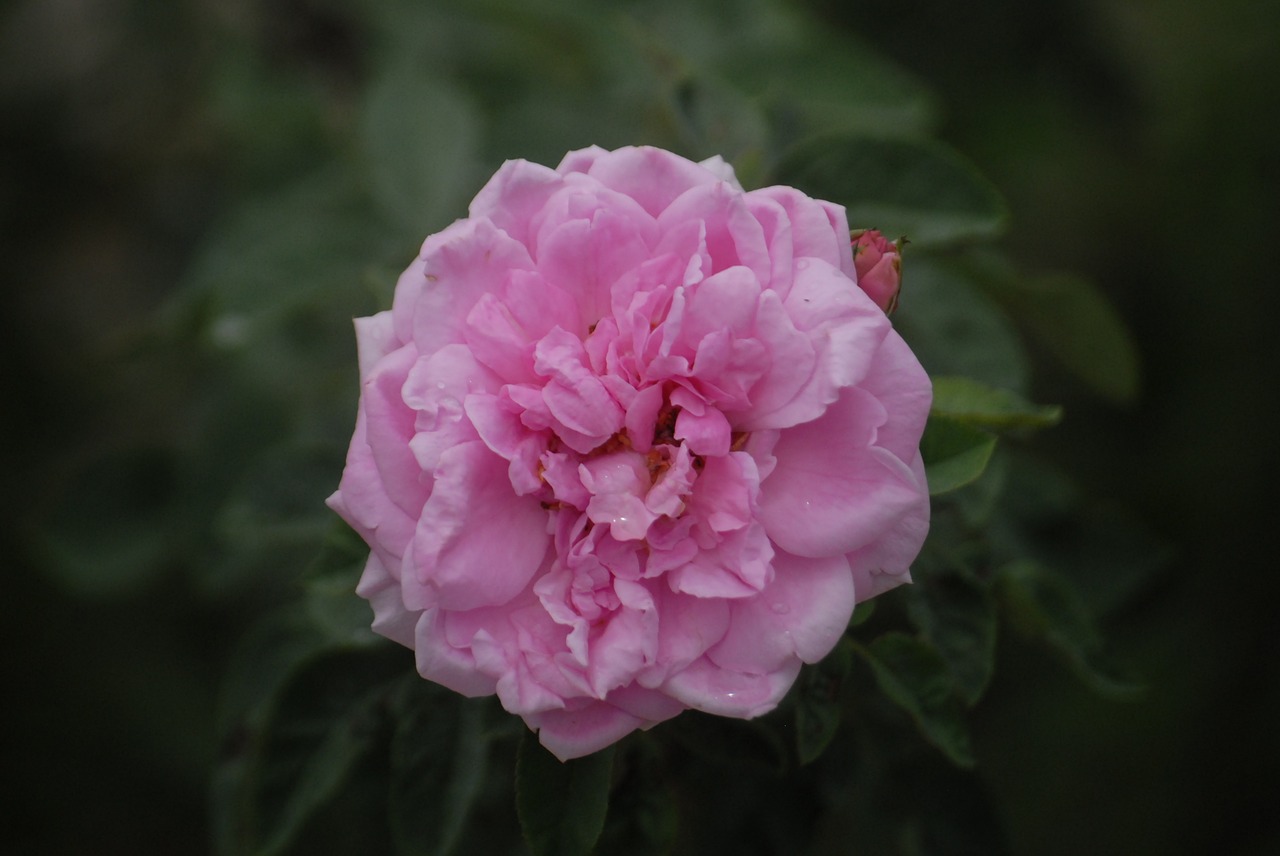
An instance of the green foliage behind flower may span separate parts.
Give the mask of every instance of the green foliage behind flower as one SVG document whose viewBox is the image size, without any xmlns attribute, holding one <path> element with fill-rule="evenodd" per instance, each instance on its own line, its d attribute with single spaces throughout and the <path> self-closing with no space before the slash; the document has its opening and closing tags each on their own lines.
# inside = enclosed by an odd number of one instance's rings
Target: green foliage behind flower
<svg viewBox="0 0 1280 856">
<path fill-rule="evenodd" d="M 1065 273 L 1020 270 L 999 249 L 1009 212 L 998 191 L 958 152 L 936 139 L 936 99 L 917 79 L 850 35 L 829 30 L 792 5 L 766 0 L 603 2 L 381 2 L 365 4 L 279 4 L 227 13 L 193 4 L 173 13 L 207 28 L 189 85 L 200 97 L 181 115 L 203 168 L 219 175 L 215 209 L 161 308 L 111 342 L 109 368 L 124 397 L 164 402 L 77 454 L 42 497 L 26 541 L 55 586 L 81 600 L 160 598 L 176 588 L 188 613 L 237 632 L 213 662 L 220 679 L 216 740 L 211 777 L 212 839 L 217 853 L 520 852 L 522 823 L 534 853 L 605 852 L 755 852 L 1002 853 L 999 808 L 988 803 L 967 721 L 992 682 L 1000 640 L 1016 633 L 1050 649 L 1090 688 L 1123 698 L 1139 688 L 1110 658 L 1095 619 L 1158 567 L 1157 547 L 1132 534 L 1134 560 L 1091 580 L 1079 571 L 1111 528 L 1081 515 L 1089 501 L 1036 452 L 1035 434 L 1072 415 L 1034 401 L 1035 352 L 1106 400 L 1132 400 L 1141 376 L 1134 344 L 1096 286 Z M 787 703 L 759 721 L 726 723 L 691 712 L 623 743 L 608 757 L 552 766 L 491 703 L 439 693 L 416 678 L 410 656 L 369 634 L 367 607 L 352 593 L 363 555 L 322 503 L 341 468 L 355 392 L 350 319 L 386 307 L 395 278 L 424 235 L 449 223 L 505 157 L 554 163 L 565 150 L 590 145 L 656 144 L 695 159 L 721 153 L 748 187 L 784 182 L 849 206 L 851 223 L 906 237 L 903 292 L 894 322 L 935 380 L 939 397 L 924 441 L 936 521 L 910 586 L 857 616 L 831 657 L 807 669 Z"/>
</svg>

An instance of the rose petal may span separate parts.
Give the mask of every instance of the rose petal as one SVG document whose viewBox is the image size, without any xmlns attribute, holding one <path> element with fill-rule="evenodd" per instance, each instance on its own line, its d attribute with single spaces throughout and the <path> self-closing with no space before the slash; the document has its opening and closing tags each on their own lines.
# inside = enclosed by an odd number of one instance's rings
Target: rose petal
<svg viewBox="0 0 1280 856">
<path fill-rule="evenodd" d="M 842 556 L 808 559 L 779 552 L 774 557 L 775 576 L 772 583 L 756 596 L 733 602 L 729 628 L 724 637 L 707 655 L 717 665 L 733 671 L 755 674 L 773 673 L 794 658 L 810 663 L 816 662 L 829 653 L 846 629 L 855 603 L 855 585 L 849 562 Z"/>
<path fill-rule="evenodd" d="M 801 662 L 797 659 L 790 660 L 775 672 L 764 674 L 747 674 L 724 669 L 704 657 L 671 676 L 662 687 L 664 691 L 691 707 L 707 713 L 740 718 L 753 718 L 772 711 L 787 693 L 799 673 Z"/>
<path fill-rule="evenodd" d="M 507 462 L 490 451 L 481 441 L 472 441 L 449 450 L 442 454 L 430 500 L 424 506 L 414 539 L 415 560 L 418 564 L 416 581 L 433 591 L 428 594 L 406 584 L 406 604 L 417 609 L 433 605 L 452 610 L 464 610 L 505 603 L 522 591 L 539 567 L 551 541 L 546 531 L 546 515 L 535 499 L 514 495 L 507 476 Z"/>
<path fill-rule="evenodd" d="M 466 316 L 484 294 L 501 292 L 513 271 L 533 270 L 533 263 L 525 247 L 497 228 L 488 219 L 472 219 L 457 222 L 438 235 L 439 239 L 423 250 L 423 275 L 425 283 L 418 292 L 412 308 L 412 337 L 420 352 L 429 353 L 445 345 L 465 341 Z"/>
<path fill-rule="evenodd" d="M 760 518 L 774 542 L 794 555 L 814 558 L 848 553 L 874 540 L 919 501 L 920 489 L 909 467 L 888 452 L 872 445 L 876 430 L 886 420 L 884 409 L 874 398 L 859 389 L 848 389 L 818 420 L 783 431 L 773 451 L 777 466 L 761 486 Z"/>
<path fill-rule="evenodd" d="M 628 734 L 646 725 L 645 721 L 605 702 L 593 701 L 571 710 L 554 710 L 524 716 L 526 723 L 539 734 L 539 739 L 544 747 L 563 762 L 594 753 L 616 742 Z"/>
</svg>

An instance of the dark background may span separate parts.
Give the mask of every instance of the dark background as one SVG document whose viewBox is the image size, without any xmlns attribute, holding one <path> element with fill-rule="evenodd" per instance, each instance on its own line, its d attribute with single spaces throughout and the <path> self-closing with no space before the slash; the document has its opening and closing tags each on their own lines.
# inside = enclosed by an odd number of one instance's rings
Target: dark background
<svg viewBox="0 0 1280 856">
<path fill-rule="evenodd" d="M 812 0 L 814 13 L 865 41 L 928 83 L 941 104 L 940 136 L 971 157 L 1006 195 L 1013 214 L 1005 248 L 1027 266 L 1087 273 L 1106 291 L 1137 336 L 1143 361 L 1143 392 L 1130 406 L 1107 404 L 1050 370 L 1036 374 L 1036 399 L 1065 403 L 1068 419 L 1039 442 L 1100 501 L 1122 508 L 1170 549 L 1166 569 L 1105 620 L 1108 636 L 1150 686 L 1142 701 L 1123 703 L 1098 699 L 1036 652 L 1007 645 L 990 696 L 974 713 L 980 772 L 991 786 L 1016 853 L 1262 854 L 1280 851 L 1280 763 L 1277 604 L 1280 588 L 1274 561 L 1277 380 L 1275 258 L 1279 207 L 1280 5 L 1259 0 L 1204 4 L 1186 0 L 957 4 L 911 0 L 878 7 Z M 0 385 L 6 454 L 0 504 L 7 585 L 0 620 L 6 722 L 0 738 L 0 838 L 22 853 L 201 853 L 207 849 L 206 801 L 218 680 L 229 648 L 247 620 L 236 597 L 208 600 L 188 576 L 162 573 L 99 592 L 58 572 L 78 543 L 53 539 L 65 485 L 125 480 L 154 527 L 182 475 L 144 449 L 83 479 L 103 447 L 123 447 L 159 422 L 193 418 L 165 398 L 173 386 L 162 365 L 143 375 L 118 368 L 138 343 L 131 333 L 162 306 L 210 226 L 244 188 L 271 181 L 269 156 L 248 173 L 234 153 L 264 143 L 220 133 L 207 108 L 217 43 L 208 26 L 254 17 L 286 74 L 341 91 L 359 78 L 360 37 L 323 3 L 218 4 L 63 0 L 7 3 L 0 14 L 0 190 L 5 280 L 0 327 L 5 349 Z M 281 171 L 324 157 L 301 142 L 281 157 Z M 112 556 L 121 567 L 149 567 L 145 532 L 134 556 Z"/>
</svg>

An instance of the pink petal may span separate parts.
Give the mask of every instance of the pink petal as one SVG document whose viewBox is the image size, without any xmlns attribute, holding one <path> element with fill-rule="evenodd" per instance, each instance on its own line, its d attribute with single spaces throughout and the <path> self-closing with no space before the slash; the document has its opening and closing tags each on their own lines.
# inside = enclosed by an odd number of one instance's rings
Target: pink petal
<svg viewBox="0 0 1280 856">
<path fill-rule="evenodd" d="M 607 747 L 633 731 L 646 725 L 645 721 L 606 702 L 592 701 L 574 709 L 548 711 L 524 716 L 526 723 L 539 734 L 540 743 L 562 761 L 588 755 Z"/>
<path fill-rule="evenodd" d="M 860 602 L 910 580 L 909 568 L 921 550 L 929 529 L 930 505 L 922 458 L 917 450 L 913 456 L 911 468 L 918 490 L 916 502 L 896 521 L 893 527 L 869 544 L 847 555 L 854 573 L 856 594 Z"/>
<path fill-rule="evenodd" d="M 338 514 L 368 542 L 385 567 L 395 569 L 412 537 L 417 517 L 411 517 L 389 497 L 375 463 L 366 436 L 366 418 L 363 411 L 358 411 L 355 429 L 338 490 L 326 500 L 326 504 Z"/>
<path fill-rule="evenodd" d="M 633 220 L 605 208 L 592 213 L 590 219 L 575 219 L 556 224 L 554 229 L 539 237 L 537 252 L 538 270 L 547 281 L 563 289 L 572 296 L 587 324 L 593 324 L 610 311 L 612 302 L 611 288 L 625 274 L 647 260 L 651 254 L 640 225 Z"/>
<path fill-rule="evenodd" d="M 413 644 L 417 671 L 424 677 L 468 697 L 492 695 L 496 689 L 496 679 L 478 670 L 475 659 L 470 650 L 471 637 L 467 637 L 463 646 L 456 646 L 448 640 L 443 625 L 451 616 L 434 607 L 422 612 L 415 626 Z"/>
<path fill-rule="evenodd" d="M 811 198 L 791 187 L 774 186 L 751 191 L 748 196 L 752 201 L 761 198 L 775 202 L 785 210 L 790 224 L 794 259 L 809 257 L 824 261 L 853 278 L 854 270 L 849 230 L 843 208 Z"/>
<path fill-rule="evenodd" d="M 423 273 L 426 283 L 420 290 L 412 307 L 413 339 L 422 353 L 429 353 L 445 345 L 464 341 L 465 319 L 472 308 L 485 293 L 501 293 L 512 271 L 534 269 L 526 248 L 485 219 L 471 219 L 457 222 L 436 236 L 429 249 L 424 246 Z"/>
<path fill-rule="evenodd" d="M 747 208 L 742 195 L 723 182 L 692 188 L 677 198 L 659 216 L 659 227 L 664 231 L 683 226 L 690 221 L 700 222 L 705 230 L 705 248 L 712 261 L 712 271 L 703 271 L 703 276 L 738 265 L 744 265 L 750 269 L 758 280 L 767 280 L 771 273 L 771 264 L 762 228 Z"/>
<path fill-rule="evenodd" d="M 727 602 L 720 600 L 699 598 L 673 592 L 663 583 L 650 588 L 658 605 L 659 624 L 657 656 L 653 665 L 637 677 L 637 682 L 644 687 L 655 688 L 663 684 L 670 674 L 680 671 L 699 658 L 713 645 L 722 638 L 728 627 L 730 611 Z"/>
<path fill-rule="evenodd" d="M 353 319 L 357 341 L 359 373 L 361 381 L 368 376 L 378 361 L 400 347 L 402 343 L 396 336 L 391 311 L 384 311 L 369 317 Z"/>
<path fill-rule="evenodd" d="M 530 221 L 551 195 L 563 186 L 563 178 L 554 170 L 522 160 L 510 160 L 505 162 L 472 201 L 469 212 L 472 217 L 486 218 L 517 241 L 527 246 L 530 242 Z"/>
<path fill-rule="evenodd" d="M 442 609 L 461 610 L 505 603 L 524 589 L 540 565 L 550 543 L 545 512 L 535 499 L 514 495 L 507 476 L 507 462 L 490 451 L 481 441 L 472 441 L 448 450 L 441 457 L 431 497 L 422 511 L 414 542 L 418 582 L 433 590 L 429 593 L 414 589 L 406 579 L 406 602 L 417 609 L 437 603 Z"/>
<path fill-rule="evenodd" d="M 774 543 L 794 555 L 814 558 L 849 553 L 879 537 L 919 500 L 920 489 L 909 467 L 888 452 L 871 445 L 875 432 L 886 418 L 883 407 L 865 391 L 848 388 L 820 419 L 783 431 L 773 451 L 778 463 L 760 488 L 760 517 Z"/>
<path fill-rule="evenodd" d="M 410 648 L 414 646 L 414 630 L 419 616 L 419 612 L 406 610 L 401 598 L 399 580 L 391 574 L 375 554 L 371 553 L 356 589 L 356 594 L 370 602 L 374 612 L 372 628 L 376 633 Z"/>
<path fill-rule="evenodd" d="M 674 200 L 692 187 L 717 183 L 722 180 L 717 174 L 691 161 L 660 149 L 648 147 L 627 147 L 599 156 L 589 167 L 589 174 L 606 186 L 636 200 L 651 216 L 656 217 L 663 213 Z"/>
<path fill-rule="evenodd" d="M 403 401 L 401 389 L 419 354 L 412 345 L 403 347 L 377 363 L 364 382 L 360 406 L 366 417 L 366 435 L 371 454 L 385 492 L 406 515 L 416 518 L 429 493 L 429 484 L 421 480 L 422 471 L 410 449 L 410 441 L 415 433 L 415 412 Z"/>
<path fill-rule="evenodd" d="M 846 629 L 855 604 L 854 582 L 848 561 L 842 556 L 819 559 L 806 559 L 778 552 L 774 557 L 775 576 L 772 583 L 756 596 L 732 603 L 730 626 L 725 636 L 707 655 L 713 663 L 729 670 L 753 674 L 771 673 L 781 668 L 790 660 L 796 658 L 809 663 L 816 662 L 829 653 Z"/>
<path fill-rule="evenodd" d="M 883 447 L 903 461 L 909 461 L 916 455 L 932 401 L 931 381 L 910 349 L 896 331 L 890 330 L 875 355 L 865 378 L 859 386 L 880 401 L 887 413 L 887 418 L 877 431 L 876 445 Z"/>
<path fill-rule="evenodd" d="M 777 670 L 766 674 L 749 674 L 722 669 L 704 657 L 671 676 L 663 686 L 663 690 L 690 707 L 712 714 L 741 718 L 753 718 L 767 713 L 775 708 L 793 684 L 801 667 L 800 659 L 791 659 Z"/>
</svg>

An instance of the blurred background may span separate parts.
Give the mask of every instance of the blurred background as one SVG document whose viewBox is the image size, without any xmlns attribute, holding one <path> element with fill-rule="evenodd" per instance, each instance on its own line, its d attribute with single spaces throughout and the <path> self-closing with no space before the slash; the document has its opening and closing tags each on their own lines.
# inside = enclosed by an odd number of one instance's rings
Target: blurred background
<svg viewBox="0 0 1280 856">
<path fill-rule="evenodd" d="M 51 854 L 205 853 L 211 848 L 208 793 L 217 746 L 218 688 L 237 641 L 264 607 L 284 599 L 331 522 L 319 502 L 335 486 L 356 394 L 349 318 L 387 306 L 391 285 L 423 236 L 449 222 L 505 157 L 555 164 L 568 148 L 654 142 L 695 158 L 722 151 L 749 186 L 772 174 L 771 145 L 834 127 L 939 138 L 969 158 L 1003 194 L 1011 216 L 1001 247 L 1026 270 L 1078 272 L 1098 284 L 1133 332 L 1142 364 L 1136 394 L 1101 394 L 1060 369 L 1026 331 L 1032 398 L 1065 405 L 1064 423 L 1036 438 L 1037 449 L 1073 477 L 1088 516 L 1124 521 L 1126 536 L 1102 543 L 1110 563 L 1142 565 L 1121 596 L 1091 595 L 1112 645 L 1149 687 L 1137 702 L 1098 698 L 1037 649 L 1003 640 L 991 694 L 972 713 L 979 766 L 1015 854 L 1259 854 L 1280 852 L 1280 693 L 1274 536 L 1278 286 L 1270 264 L 1280 221 L 1280 3 L 1155 0 L 961 4 L 916 0 L 881 6 L 821 0 L 710 0 L 704 3 L 396 2 L 345 4 L 332 0 L 10 0 L 0 11 L 0 215 L 7 286 L 0 300 L 5 359 L 0 384 L 7 455 L 0 504 L 7 583 L 0 629 L 6 724 L 0 735 L 0 851 Z M 776 80 L 812 82 L 813 100 L 795 107 Z"/>
</svg>

